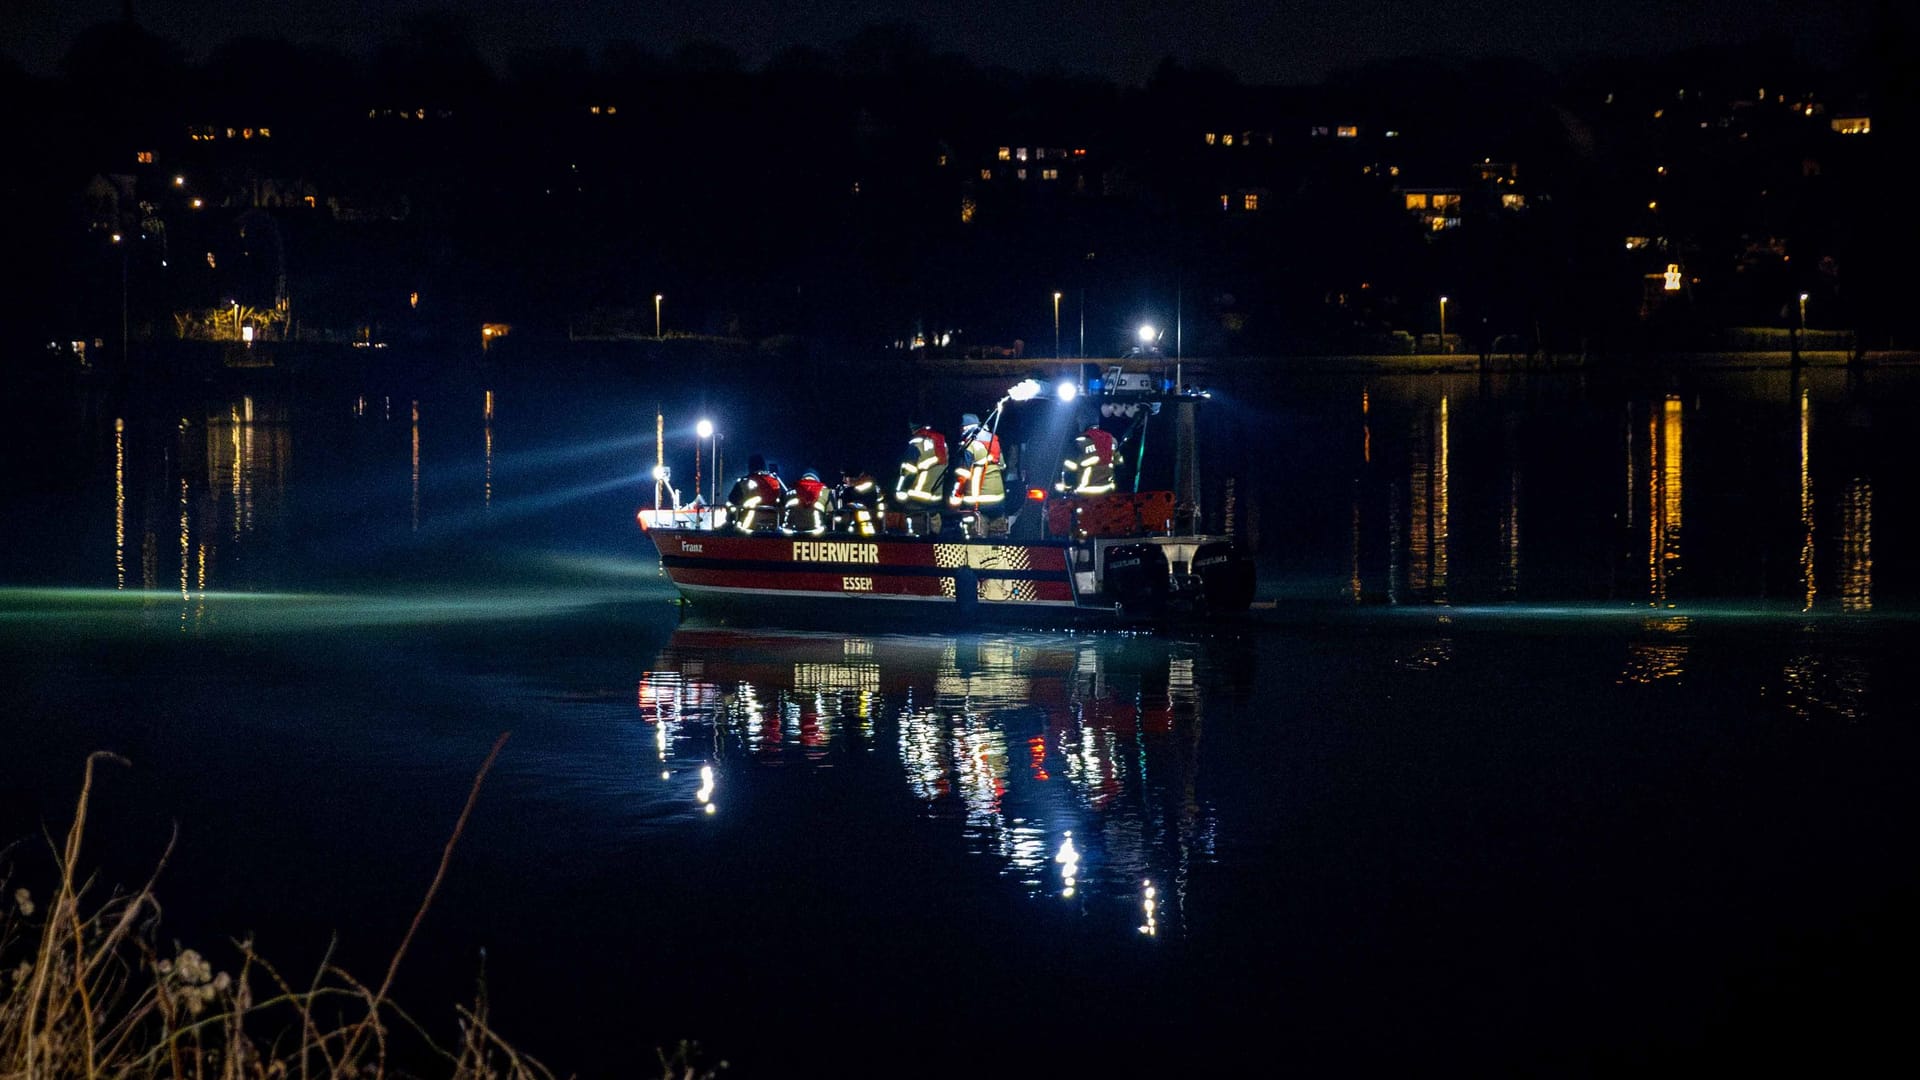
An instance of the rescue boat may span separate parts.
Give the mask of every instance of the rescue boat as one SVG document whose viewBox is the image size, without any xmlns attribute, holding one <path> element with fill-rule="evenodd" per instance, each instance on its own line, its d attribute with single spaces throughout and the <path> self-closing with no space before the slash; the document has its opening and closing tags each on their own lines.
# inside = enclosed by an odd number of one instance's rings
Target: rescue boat
<svg viewBox="0 0 1920 1080">
<path fill-rule="evenodd" d="M 1116 370 L 1088 385 L 1103 400 L 1170 415 L 1174 430 L 1174 489 L 1075 495 L 1035 487 L 983 536 L 954 532 L 916 536 L 915 515 L 889 511 L 884 527 L 868 537 L 841 530 L 815 535 L 739 531 L 721 508 L 641 509 L 637 522 L 659 553 L 660 568 L 694 610 L 716 614 L 841 619 L 893 614 L 930 618 L 1150 622 L 1235 616 L 1248 610 L 1255 596 L 1255 567 L 1231 536 L 1200 531 L 1194 414 L 1207 400 L 1206 394 Z"/>
</svg>

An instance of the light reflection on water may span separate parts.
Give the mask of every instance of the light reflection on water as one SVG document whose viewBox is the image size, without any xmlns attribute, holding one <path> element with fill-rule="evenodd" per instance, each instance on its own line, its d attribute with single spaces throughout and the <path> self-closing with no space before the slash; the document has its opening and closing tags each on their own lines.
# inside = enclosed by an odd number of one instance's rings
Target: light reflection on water
<svg viewBox="0 0 1920 1080">
<path fill-rule="evenodd" d="M 724 779 L 732 771 L 771 767 L 831 768 L 845 754 L 881 757 L 938 833 L 990 864 L 1027 894 L 1085 903 L 1138 902 L 1143 880 L 1171 881 L 1181 891 L 1193 864 L 1213 857 L 1214 814 L 1196 783 L 1204 711 L 1200 685 L 1214 674 L 1199 670 L 1191 645 L 1117 635 L 862 636 L 684 627 L 638 682 L 639 719 L 653 726 L 665 784 L 700 769 Z M 1153 933 L 1169 924 L 1163 896 L 1146 914 Z"/>
<path fill-rule="evenodd" d="M 1904 475 L 1881 464 L 1900 452 L 1899 432 L 1920 410 L 1910 372 L 1875 373 L 1873 384 L 1818 371 L 1801 378 L 1769 375 L 1700 377 L 1707 390 L 1616 386 L 1601 393 L 1572 378 L 1358 378 L 1300 407 L 1331 436 L 1289 456 L 1284 473 L 1323 477 L 1304 488 L 1263 478 L 1259 459 L 1215 468 L 1207 511 L 1257 549 L 1264 586 L 1328 602 L 1436 605 L 1573 600 L 1681 607 L 1703 599 L 1743 598 L 1857 615 L 1906 599 L 1885 590 L 1903 587 L 1907 532 L 1885 526 L 1876 549 L 1873 510 L 1902 502 Z M 192 627 L 196 592 L 282 587 L 320 560 L 352 552 L 404 561 L 433 546 L 484 552 L 509 530 L 560 536 L 543 554 L 554 573 L 654 578 L 646 542 L 623 528 L 646 495 L 653 431 L 614 403 L 558 403 L 531 390 L 474 387 L 449 396 L 340 387 L 311 402 L 285 388 L 237 390 L 165 413 L 119 408 L 99 413 L 86 437 L 95 469 L 77 498 L 92 511 L 51 525 L 47 561 L 86 557 L 62 582 L 179 593 Z M 590 551 L 566 542 L 568 535 L 594 534 Z M 691 453 L 669 434 L 668 458 Z M 64 535 L 86 521 L 85 537 Z"/>
</svg>

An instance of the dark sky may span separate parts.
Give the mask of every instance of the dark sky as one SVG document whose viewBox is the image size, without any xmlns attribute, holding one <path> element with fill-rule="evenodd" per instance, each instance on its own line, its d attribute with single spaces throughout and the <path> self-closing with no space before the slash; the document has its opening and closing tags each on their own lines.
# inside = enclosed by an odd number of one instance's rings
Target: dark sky
<svg viewBox="0 0 1920 1080">
<path fill-rule="evenodd" d="M 1077 4 L 1056 0 L 976 0 L 951 4 L 842 0 L 650 0 L 554 0 L 550 3 L 471 0 L 465 3 L 357 0 L 135 0 L 140 23 L 187 46 L 196 58 L 214 44 L 240 33 L 324 42 L 357 54 L 387 38 L 400 15 L 425 8 L 457 9 L 471 21 L 482 49 L 497 63 L 525 46 L 581 46 L 627 37 L 662 53 L 694 38 L 732 46 L 753 66 L 790 43 L 828 47 L 870 21 L 901 18 L 924 26 L 936 48 L 960 51 L 979 61 L 1028 71 L 1055 67 L 1138 84 L 1162 56 L 1221 63 L 1248 82 L 1314 82 L 1332 70 L 1373 59 L 1411 54 L 1514 55 L 1549 62 L 1584 53 L 1659 53 L 1706 42 L 1736 43 L 1764 35 L 1790 35 L 1810 62 L 1834 65 L 1854 55 L 1874 0 L 1367 0 L 1120 0 Z M 35 73 L 52 73 L 76 32 L 93 23 L 119 16 L 121 0 L 5 0 L 0 5 L 0 49 Z"/>
</svg>

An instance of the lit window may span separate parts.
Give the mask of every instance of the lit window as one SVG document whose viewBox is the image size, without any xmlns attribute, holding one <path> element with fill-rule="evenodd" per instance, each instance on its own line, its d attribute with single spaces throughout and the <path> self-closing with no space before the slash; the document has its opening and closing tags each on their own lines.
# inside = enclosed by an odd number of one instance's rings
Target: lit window
<svg viewBox="0 0 1920 1080">
<path fill-rule="evenodd" d="M 1086 157 L 1087 151 L 1083 148 L 1077 148 L 1073 150 L 1073 157 Z"/>
<path fill-rule="evenodd" d="M 1027 171 L 1024 167 L 1016 170 L 1016 178 L 1023 181 L 1027 179 Z"/>
<path fill-rule="evenodd" d="M 242 137 L 245 139 L 252 139 L 254 136 L 254 130 L 251 128 L 242 129 Z"/>
<path fill-rule="evenodd" d="M 261 138 L 271 138 L 270 128 L 262 127 L 256 130 Z"/>
<path fill-rule="evenodd" d="M 605 110 L 607 115 L 617 115 L 617 107 L 613 105 L 608 105 Z"/>
<path fill-rule="evenodd" d="M 1359 135 L 1357 126 L 1345 125 L 1337 127 L 1335 133 L 1337 137 L 1344 138 L 1355 138 Z"/>
<path fill-rule="evenodd" d="M 1400 131 L 1391 129 L 1384 132 L 1384 137 L 1389 138 L 1395 138 L 1399 137 Z"/>
<path fill-rule="evenodd" d="M 230 127 L 225 129 L 226 137 L 228 138 L 232 138 L 236 137 L 236 130 Z"/>
<path fill-rule="evenodd" d="M 960 212 L 960 219 L 963 224 L 971 223 L 974 219 L 977 210 L 975 202 L 970 198 L 962 198 Z"/>
<path fill-rule="evenodd" d="M 1230 133 L 1222 135 L 1222 144 L 1225 146 L 1230 146 L 1234 145 L 1234 136 Z"/>
<path fill-rule="evenodd" d="M 1248 193 L 1244 195 L 1243 204 L 1244 209 L 1248 211 L 1257 211 L 1259 208 L 1259 196 L 1254 193 Z"/>
<path fill-rule="evenodd" d="M 990 181 L 992 178 L 992 170 L 988 168 L 982 168 L 980 171 L 980 179 L 983 181 Z"/>
<path fill-rule="evenodd" d="M 1044 180 L 1058 180 L 1059 173 L 1057 168 L 1047 168 L 1042 170 L 1041 177 Z"/>
<path fill-rule="evenodd" d="M 1858 135 L 1871 133 L 1870 117 L 1864 116 L 1848 116 L 1846 117 L 1837 117 L 1830 121 L 1830 127 L 1834 132 L 1845 135 Z"/>
<path fill-rule="evenodd" d="M 316 206 L 316 200 L 315 196 L 309 195 L 304 197 L 304 204 L 310 208 Z"/>
<path fill-rule="evenodd" d="M 1462 198 L 1459 194 L 1434 194 L 1431 198 L 1431 207 L 1436 210 L 1458 210 L 1461 204 Z"/>
<path fill-rule="evenodd" d="M 1007 161 L 1011 159 L 1011 149 L 1005 146 L 998 148 L 997 159 L 1001 161 Z"/>
<path fill-rule="evenodd" d="M 589 110 L 592 115 L 601 115 L 603 112 L 603 106 L 594 105 L 589 107 Z"/>
<path fill-rule="evenodd" d="M 1503 208 L 1511 210 L 1523 209 L 1525 205 L 1525 196 L 1517 193 L 1502 193 L 1501 198 L 1501 204 Z"/>
<path fill-rule="evenodd" d="M 1205 143 L 1208 145 L 1216 145 L 1217 141 L 1217 137 L 1216 133 L 1209 132 L 1204 135 Z"/>
<path fill-rule="evenodd" d="M 942 154 L 937 156 L 937 167 L 945 168 L 948 163 L 948 155 Z"/>
<path fill-rule="evenodd" d="M 1428 208 L 1428 196 L 1423 193 L 1406 193 L 1405 198 L 1405 209 L 1412 210 L 1423 210 Z"/>
<path fill-rule="evenodd" d="M 1650 246 L 1652 242 L 1651 238 L 1643 236 L 1629 236 L 1625 238 L 1625 246 L 1627 250 L 1638 250 Z"/>
<path fill-rule="evenodd" d="M 136 161 L 140 164 L 152 164 L 154 161 L 154 151 L 136 151 Z"/>
<path fill-rule="evenodd" d="M 1016 148 L 1015 155 L 1016 159 L 1023 162 L 1028 160 L 1029 156 L 1028 148 L 1024 147 Z"/>
<path fill-rule="evenodd" d="M 1329 128 L 1325 126 L 1310 126 L 1309 131 L 1310 137 L 1323 137 L 1329 134 Z"/>
<path fill-rule="evenodd" d="M 1388 170 L 1390 176 L 1396 177 L 1400 175 L 1400 167 L 1396 165 L 1391 165 Z"/>
</svg>

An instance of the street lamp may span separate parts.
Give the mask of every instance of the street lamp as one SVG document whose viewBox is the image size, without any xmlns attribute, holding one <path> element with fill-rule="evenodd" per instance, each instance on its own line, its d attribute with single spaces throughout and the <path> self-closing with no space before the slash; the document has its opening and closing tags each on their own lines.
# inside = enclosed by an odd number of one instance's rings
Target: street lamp
<svg viewBox="0 0 1920 1080">
<path fill-rule="evenodd" d="M 111 235 L 111 242 L 120 248 L 122 268 L 122 348 L 120 359 L 123 364 L 127 361 L 128 339 L 128 253 L 122 234 L 116 232 Z"/>
<path fill-rule="evenodd" d="M 664 298 L 662 294 L 655 293 L 654 301 L 656 312 L 656 340 L 662 339 L 661 322 L 661 306 Z"/>
<path fill-rule="evenodd" d="M 1439 298 L 1439 315 L 1440 319 L 1439 334 L 1439 342 L 1442 353 L 1447 351 L 1446 338 L 1446 308 L 1448 301 L 1448 297 L 1442 294 Z"/>
<path fill-rule="evenodd" d="M 1056 290 L 1053 295 L 1054 334 L 1055 338 L 1055 357 L 1057 361 L 1061 358 L 1060 341 L 1060 303 L 1064 294 Z"/>
<path fill-rule="evenodd" d="M 1799 293 L 1799 328 L 1802 335 L 1804 335 L 1806 328 L 1806 306 L 1810 295 L 1805 292 Z"/>
</svg>

